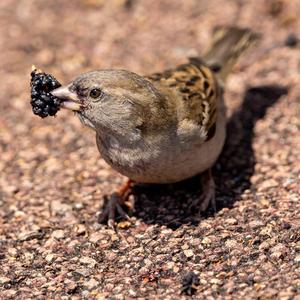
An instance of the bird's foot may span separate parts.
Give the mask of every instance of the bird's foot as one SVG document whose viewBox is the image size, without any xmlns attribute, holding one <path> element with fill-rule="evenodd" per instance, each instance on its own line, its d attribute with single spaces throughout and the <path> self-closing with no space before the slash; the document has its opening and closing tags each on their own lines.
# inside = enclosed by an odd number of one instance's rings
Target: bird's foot
<svg viewBox="0 0 300 300">
<path fill-rule="evenodd" d="M 211 189 L 209 189 L 203 193 L 202 194 L 200 197 L 199 201 L 200 205 L 199 211 L 200 213 L 206 211 L 211 204 L 214 214 L 216 211 L 216 206 L 215 193 L 215 189 L 213 188 Z"/>
<path fill-rule="evenodd" d="M 215 184 L 212 175 L 211 170 L 209 170 L 201 174 L 201 179 L 202 193 L 200 197 L 199 197 L 194 201 L 193 202 L 190 207 L 190 213 L 194 215 L 197 210 L 200 214 L 206 211 L 211 204 L 211 206 L 214 212 L 216 212 L 215 190 Z"/>
<path fill-rule="evenodd" d="M 123 208 L 122 205 L 124 205 L 124 201 L 121 196 L 117 193 L 114 193 L 110 196 L 104 196 L 104 198 L 107 202 L 106 206 L 100 215 L 98 220 L 100 224 L 107 220 L 107 226 L 113 229 L 115 228 L 116 213 L 122 218 L 129 220 L 130 218 Z"/>
<path fill-rule="evenodd" d="M 215 183 L 210 169 L 203 174 L 201 179 L 202 189 L 202 194 L 199 200 L 200 206 L 199 211 L 200 213 L 206 211 L 210 204 L 215 214 L 216 210 L 216 206 L 215 191 Z"/>
<path fill-rule="evenodd" d="M 127 201 L 131 192 L 131 181 L 128 181 L 125 186 L 121 188 L 119 192 L 114 192 L 112 195 L 108 196 L 105 195 L 104 198 L 106 205 L 101 214 L 100 214 L 98 219 L 99 223 L 107 222 L 108 227 L 115 229 L 115 222 L 117 217 L 120 217 L 127 220 L 130 220 L 130 218 L 123 208 L 126 204 L 131 210 L 133 205 L 127 205 L 126 201 Z"/>
</svg>

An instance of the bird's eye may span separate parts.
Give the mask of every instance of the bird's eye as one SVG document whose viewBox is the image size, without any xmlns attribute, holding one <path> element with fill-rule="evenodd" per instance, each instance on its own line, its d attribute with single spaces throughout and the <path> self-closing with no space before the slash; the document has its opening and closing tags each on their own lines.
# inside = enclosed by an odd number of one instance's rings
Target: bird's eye
<svg viewBox="0 0 300 300">
<path fill-rule="evenodd" d="M 94 98 L 98 98 L 101 94 L 102 93 L 100 89 L 96 88 L 95 88 L 91 90 L 90 93 L 90 97 L 96 99 Z"/>
</svg>

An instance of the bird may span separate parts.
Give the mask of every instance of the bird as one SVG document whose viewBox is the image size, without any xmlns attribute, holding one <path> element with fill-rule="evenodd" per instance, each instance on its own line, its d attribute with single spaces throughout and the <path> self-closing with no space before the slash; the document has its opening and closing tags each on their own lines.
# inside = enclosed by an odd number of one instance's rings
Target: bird
<svg viewBox="0 0 300 300">
<path fill-rule="evenodd" d="M 91 71 L 81 74 L 68 84 L 57 88 L 50 93 L 61 100 L 61 107 L 74 111 L 82 123 L 95 131 L 97 147 L 103 159 L 114 169 L 129 179 L 124 186 L 107 198 L 108 202 L 100 217 L 101 221 L 107 221 L 108 226 L 114 228 L 117 214 L 125 218 L 129 218 L 123 208 L 133 183 L 160 184 L 176 183 L 200 174 L 199 184 L 203 189 L 198 201 L 198 210 L 201 215 L 210 205 L 216 209 L 215 183 L 213 178 L 212 169 L 222 150 L 226 135 L 226 109 L 224 101 L 224 89 L 226 80 L 240 56 L 258 39 L 259 35 L 246 28 L 220 26 L 214 29 L 211 46 L 201 57 L 189 57 L 188 62 L 160 72 L 142 76 L 130 71 L 121 69 L 104 69 Z"/>
</svg>

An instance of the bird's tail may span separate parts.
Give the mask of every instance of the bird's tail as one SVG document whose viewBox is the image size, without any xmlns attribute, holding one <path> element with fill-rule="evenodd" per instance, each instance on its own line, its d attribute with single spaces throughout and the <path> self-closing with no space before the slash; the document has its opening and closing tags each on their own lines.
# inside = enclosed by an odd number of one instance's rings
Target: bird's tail
<svg viewBox="0 0 300 300">
<path fill-rule="evenodd" d="M 259 34 L 254 33 L 249 29 L 240 28 L 234 27 L 222 27 L 222 26 L 214 29 L 212 44 L 211 48 L 209 49 L 203 57 L 204 62 L 217 73 L 220 78 L 224 81 L 228 75 L 231 71 L 238 59 L 253 43 L 259 39 Z"/>
</svg>

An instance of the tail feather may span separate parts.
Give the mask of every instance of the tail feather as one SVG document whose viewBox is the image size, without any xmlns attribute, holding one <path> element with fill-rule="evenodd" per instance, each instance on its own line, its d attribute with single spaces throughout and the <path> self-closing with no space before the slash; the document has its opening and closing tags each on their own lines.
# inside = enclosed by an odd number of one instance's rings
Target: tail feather
<svg viewBox="0 0 300 300">
<path fill-rule="evenodd" d="M 213 37 L 212 46 L 202 58 L 207 65 L 215 71 L 222 80 L 225 80 L 228 75 L 231 71 L 238 59 L 253 43 L 259 39 L 259 35 L 255 33 L 248 29 L 239 28 L 235 27 L 217 27 L 214 31 Z"/>
</svg>

